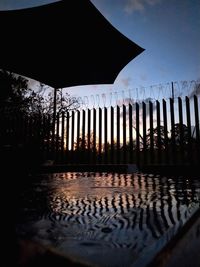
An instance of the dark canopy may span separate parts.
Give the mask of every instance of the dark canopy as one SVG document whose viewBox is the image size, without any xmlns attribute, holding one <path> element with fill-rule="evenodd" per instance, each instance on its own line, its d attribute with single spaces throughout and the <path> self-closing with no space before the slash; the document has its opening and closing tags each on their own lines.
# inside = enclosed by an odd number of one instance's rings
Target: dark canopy
<svg viewBox="0 0 200 267">
<path fill-rule="evenodd" d="M 144 50 L 124 36 L 109 23 L 94 6 L 89 0 L 66 0 L 38 7 L 8 11 L 0 11 L 1 38 L 0 43 L 0 68 L 37 80 L 43 83 L 56 88 L 80 85 L 95 84 L 108 84 L 113 83 L 121 69 Z"/>
</svg>

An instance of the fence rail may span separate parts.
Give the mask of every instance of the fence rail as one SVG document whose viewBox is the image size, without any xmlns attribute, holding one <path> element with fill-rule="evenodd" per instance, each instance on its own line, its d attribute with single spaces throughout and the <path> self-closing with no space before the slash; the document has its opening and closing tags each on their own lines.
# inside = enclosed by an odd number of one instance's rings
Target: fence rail
<svg viewBox="0 0 200 267">
<path fill-rule="evenodd" d="M 122 163 L 126 164 L 135 163 L 139 165 L 160 164 L 198 164 L 200 159 L 199 104 L 199 97 L 195 96 L 182 98 L 165 100 L 153 102 L 142 102 L 120 106 L 88 109 L 84 110 L 58 113 L 53 117 L 41 115 L 25 117 L 1 117 L 0 142 L 2 152 L 6 148 L 20 150 L 27 154 L 31 158 L 32 155 L 42 160 L 52 159 L 58 163 L 71 164 L 83 163 L 100 164 L 118 164 Z"/>
</svg>

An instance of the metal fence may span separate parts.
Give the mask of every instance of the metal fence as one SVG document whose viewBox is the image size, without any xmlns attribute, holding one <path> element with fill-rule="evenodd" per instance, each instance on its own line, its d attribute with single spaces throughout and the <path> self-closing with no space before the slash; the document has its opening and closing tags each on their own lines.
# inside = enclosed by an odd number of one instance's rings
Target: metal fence
<svg viewBox="0 0 200 267">
<path fill-rule="evenodd" d="M 144 165 L 161 164 L 165 165 L 172 164 L 183 164 L 194 165 L 199 164 L 200 156 L 199 106 L 199 98 L 195 95 L 189 97 L 163 100 L 154 102 L 149 101 L 143 102 L 138 102 L 131 104 L 89 109 L 58 113 L 54 119 L 50 116 L 38 115 L 26 117 L 15 116 L 11 118 L 7 117 L 0 118 L 1 128 L 0 133 L 1 151 L 7 149 L 21 151 L 27 155 L 32 160 L 36 158 L 44 161 L 50 159 L 58 163 L 67 164 L 128 164 L 135 163 L 140 166 Z"/>
</svg>

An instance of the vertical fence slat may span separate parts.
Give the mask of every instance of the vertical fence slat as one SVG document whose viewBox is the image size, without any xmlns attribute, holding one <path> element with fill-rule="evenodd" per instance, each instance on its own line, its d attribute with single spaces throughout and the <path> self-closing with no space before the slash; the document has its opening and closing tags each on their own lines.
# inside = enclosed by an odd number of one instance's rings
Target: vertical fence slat
<svg viewBox="0 0 200 267">
<path fill-rule="evenodd" d="M 194 95 L 194 107 L 195 123 L 196 137 L 195 148 L 195 152 L 193 153 L 197 154 L 195 156 L 195 162 L 193 162 L 199 164 L 200 158 L 200 134 L 199 129 L 200 131 L 199 126 L 199 114 L 198 99 L 196 95 Z"/>
<path fill-rule="evenodd" d="M 146 138 L 147 140 L 146 133 L 146 103 L 144 102 L 142 102 L 142 112 L 143 128 L 143 164 L 146 164 L 147 160 L 146 159 L 147 142 Z"/>
<path fill-rule="evenodd" d="M 69 130 L 70 132 L 69 125 L 69 119 L 70 115 L 69 112 L 67 112 L 66 117 L 66 160 L 68 164 L 69 162 Z"/>
<path fill-rule="evenodd" d="M 140 120 L 139 115 L 139 105 L 140 104 L 136 103 L 136 161 L 139 166 L 140 162 L 140 123 L 139 118 Z"/>
<path fill-rule="evenodd" d="M 175 133 L 175 124 L 174 107 L 174 99 L 170 98 L 170 111 L 171 127 L 171 153 L 170 158 L 171 156 L 171 162 L 172 164 L 176 162 L 176 150 Z"/>
<path fill-rule="evenodd" d="M 57 114 L 53 115 L 52 123 L 51 127 L 52 125 L 52 132 L 51 147 L 51 153 L 53 160 L 55 156 L 55 136 L 56 122 L 56 115 Z M 30 120 L 31 118 L 31 125 L 33 120 L 33 119 L 31 116 Z"/>
<path fill-rule="evenodd" d="M 84 163 L 85 161 L 85 148 L 86 144 L 85 135 L 85 125 L 86 121 L 85 110 L 82 110 L 82 135 L 81 150 L 82 150 L 81 153 L 81 162 Z"/>
<path fill-rule="evenodd" d="M 160 165 L 161 160 L 162 162 L 161 147 L 161 132 L 160 117 L 160 104 L 158 100 L 156 102 L 156 106 L 157 122 L 157 161 Z"/>
<path fill-rule="evenodd" d="M 123 105 L 123 163 L 126 163 L 126 150 L 127 152 L 126 143 L 126 107 L 127 106 Z"/>
<path fill-rule="evenodd" d="M 80 138 L 81 140 L 80 135 L 80 112 L 78 109 L 77 114 L 77 122 L 76 126 L 77 130 L 76 145 L 76 156 L 77 162 L 80 162 Z"/>
<path fill-rule="evenodd" d="M 71 120 L 71 163 L 75 162 L 74 161 L 74 140 L 75 142 L 74 138 L 75 126 L 75 115 L 74 111 L 72 111 Z"/>
<path fill-rule="evenodd" d="M 55 158 L 57 162 L 59 160 L 59 156 L 60 140 L 60 127 L 59 129 L 60 123 L 60 115 L 61 114 L 57 113 L 56 118 L 56 145 Z"/>
<path fill-rule="evenodd" d="M 185 100 L 186 106 L 186 110 L 187 126 L 188 135 L 187 152 L 186 150 L 187 154 L 187 161 L 191 163 L 193 160 L 192 146 L 191 133 L 191 119 L 190 104 L 190 100 L 186 95 Z"/>
<path fill-rule="evenodd" d="M 194 105 L 195 121 L 196 137 L 197 142 L 199 145 L 200 139 L 200 134 L 199 130 L 200 132 L 199 125 L 199 113 L 198 109 L 199 111 L 198 104 L 198 100 L 196 95 L 194 95 Z"/>
<path fill-rule="evenodd" d="M 91 152 L 90 154 L 91 150 L 91 112 L 89 108 L 88 111 L 88 123 L 87 127 L 88 125 L 87 132 L 87 143 L 88 159 L 88 163 L 90 163 L 91 159 Z"/>
<path fill-rule="evenodd" d="M 149 158 L 150 163 L 154 163 L 154 141 L 153 126 L 153 104 L 150 100 L 149 102 L 149 117 L 150 129 L 149 127 L 150 134 L 149 132 L 150 136 L 150 140 L 149 138 L 150 146 L 150 160 Z"/>
<path fill-rule="evenodd" d="M 111 146 L 110 161 L 112 163 L 114 163 L 114 109 L 111 105 L 110 116 L 111 126 L 110 124 L 111 128 L 111 133 L 110 131 L 111 137 L 110 135 L 111 139 Z"/>
<path fill-rule="evenodd" d="M 79 152 L 80 146 L 80 112 L 78 109 L 77 114 L 77 142 L 76 140 L 77 144 L 77 149 Z"/>
<path fill-rule="evenodd" d="M 52 155 L 54 159 L 55 157 L 55 137 L 56 121 L 56 102 L 57 90 L 58 89 L 54 88 L 54 94 L 53 113 L 52 128 L 52 136 L 51 145 Z"/>
<path fill-rule="evenodd" d="M 50 153 L 51 147 L 50 143 L 51 135 L 51 127 L 52 129 L 51 124 L 51 118 L 49 114 L 47 117 L 47 127 L 46 131 L 47 145 L 47 157 L 45 158 L 49 159 L 50 157 Z M 27 127 L 28 127 L 28 121 L 27 123 Z M 27 133 L 28 133 L 28 129 L 27 128 Z"/>
<path fill-rule="evenodd" d="M 186 116 L 187 120 L 188 136 L 188 141 L 191 142 L 191 118 L 190 105 L 190 101 L 188 97 L 186 95 L 185 99 L 186 105 Z"/>
<path fill-rule="evenodd" d="M 168 143 L 168 129 L 167 114 L 167 107 L 166 102 L 163 98 L 162 102 L 163 104 L 163 115 L 164 131 L 164 141 L 165 157 L 165 163 L 169 163 L 169 158 Z"/>
<path fill-rule="evenodd" d="M 120 164 L 120 108 L 117 104 L 117 110 L 116 114 L 117 118 L 116 117 L 117 125 L 117 159 L 116 159 L 118 164 L 119 162 Z"/>
<path fill-rule="evenodd" d="M 39 116 L 41 116 L 42 125 L 41 126 L 41 130 L 42 134 L 41 138 L 42 148 L 41 146 L 42 151 L 41 149 L 42 160 L 44 161 L 47 157 L 47 149 L 45 140 L 46 140 L 47 123 L 47 119 L 45 115 L 44 114 Z M 26 117 L 24 117 L 24 141 L 26 145 L 26 134 L 27 130 Z"/>
<path fill-rule="evenodd" d="M 97 162 L 96 161 L 96 110 L 97 109 L 93 108 L 93 163 Z"/>
<path fill-rule="evenodd" d="M 107 137 L 108 129 L 107 114 L 107 109 L 108 108 L 104 107 L 104 163 L 106 163 L 108 159 L 108 139 L 107 141 L 108 137 L 107 139 L 108 135 Z"/>
<path fill-rule="evenodd" d="M 179 118 L 179 123 L 180 139 L 180 146 L 179 150 L 180 154 L 179 159 L 180 163 L 184 163 L 184 140 L 185 142 L 184 138 L 184 134 L 183 121 L 183 115 L 182 104 L 182 100 L 179 96 L 178 98 L 178 102 Z"/>
<path fill-rule="evenodd" d="M 102 157 L 101 158 L 102 154 L 102 110 L 103 109 L 99 108 L 99 152 L 98 150 L 99 155 L 98 157 L 99 163 L 101 163 Z"/>
<path fill-rule="evenodd" d="M 61 160 L 63 163 L 64 155 L 64 124 L 65 120 L 64 122 L 65 117 L 64 116 L 64 112 L 62 112 L 61 123 Z"/>
<path fill-rule="evenodd" d="M 133 109 L 131 104 L 129 104 L 129 163 L 133 163 Z"/>
</svg>

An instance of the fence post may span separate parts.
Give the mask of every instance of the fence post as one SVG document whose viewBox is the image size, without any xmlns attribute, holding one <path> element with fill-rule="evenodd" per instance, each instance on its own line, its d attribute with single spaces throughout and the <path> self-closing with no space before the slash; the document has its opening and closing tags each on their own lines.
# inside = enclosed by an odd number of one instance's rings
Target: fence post
<svg viewBox="0 0 200 267">
<path fill-rule="evenodd" d="M 51 128 L 52 130 L 51 123 L 51 117 L 49 114 L 47 117 L 47 126 L 46 130 L 47 138 L 47 152 L 46 159 L 49 159 L 49 157 L 52 158 L 50 157 L 51 147 L 50 141 L 51 137 Z M 28 118 L 27 127 L 29 126 L 29 120 Z M 28 134 L 28 131 L 27 132 Z"/>
<path fill-rule="evenodd" d="M 99 155 L 98 160 L 100 164 L 102 160 L 102 110 L 99 106 Z"/>
<path fill-rule="evenodd" d="M 96 110 L 97 109 L 93 108 L 93 162 L 95 165 L 96 161 Z"/>
<path fill-rule="evenodd" d="M 195 120 L 196 136 L 196 158 L 197 162 L 196 162 L 198 165 L 200 158 L 200 134 L 199 129 L 200 131 L 199 126 L 199 115 L 198 104 L 198 100 L 196 95 L 194 95 L 194 104 Z"/>
<path fill-rule="evenodd" d="M 174 99 L 170 98 L 170 110 L 171 126 L 171 164 L 176 163 L 176 149 L 175 134 L 175 125 L 174 110 Z"/>
<path fill-rule="evenodd" d="M 120 108 L 117 104 L 117 116 L 116 114 L 117 118 L 117 162 L 119 165 L 120 161 L 120 157 L 121 159 L 120 154 Z"/>
<path fill-rule="evenodd" d="M 53 110 L 53 114 L 52 129 L 52 138 L 51 145 L 52 155 L 54 159 L 55 157 L 55 137 L 56 121 L 56 117 L 57 101 L 57 90 L 58 89 L 54 88 L 54 95 Z"/>
<path fill-rule="evenodd" d="M 61 127 L 61 160 L 63 163 L 64 155 L 64 112 L 62 112 Z"/>
<path fill-rule="evenodd" d="M 191 120 L 190 105 L 190 101 L 188 97 L 186 95 L 185 99 L 186 103 L 186 111 L 187 125 L 188 133 L 188 137 L 187 152 L 186 150 L 187 154 L 187 161 L 191 163 L 193 160 L 192 145 L 193 145 L 191 141 L 192 141 L 191 138 Z"/>
<path fill-rule="evenodd" d="M 150 141 L 149 139 L 150 143 L 150 163 L 154 163 L 154 141 L 153 126 L 153 104 L 150 100 L 149 102 L 149 116 L 150 130 L 149 128 L 150 132 Z"/>
<path fill-rule="evenodd" d="M 165 157 L 165 163 L 169 163 L 169 158 L 168 143 L 168 128 L 167 124 L 168 126 L 167 119 L 167 109 L 166 102 L 163 98 L 162 102 L 163 104 L 163 115 L 164 131 L 164 141 Z"/>
<path fill-rule="evenodd" d="M 91 131 L 90 133 L 91 129 L 91 112 L 89 108 L 88 110 L 88 122 L 87 137 L 87 143 L 88 157 L 88 161 L 90 164 L 91 158 L 90 160 L 91 152 L 90 154 L 91 150 L 91 143 L 90 145 L 91 141 Z"/>
<path fill-rule="evenodd" d="M 179 116 L 179 122 L 180 138 L 180 158 L 181 164 L 184 163 L 184 136 L 183 121 L 183 117 L 182 104 L 182 100 L 179 96 L 178 98 L 178 102 Z"/>
<path fill-rule="evenodd" d="M 78 163 L 80 160 L 80 112 L 81 111 L 77 110 L 77 139 L 76 152 L 77 156 L 76 157 Z"/>
<path fill-rule="evenodd" d="M 127 152 L 126 147 L 126 107 L 127 106 L 123 105 L 123 163 L 126 163 L 126 150 Z"/>
<path fill-rule="evenodd" d="M 104 162 L 106 165 L 108 158 L 108 148 L 107 133 L 108 129 L 107 124 L 107 109 L 108 108 L 104 107 Z"/>
<path fill-rule="evenodd" d="M 114 109 L 111 105 L 111 111 L 110 115 L 111 113 L 111 119 L 110 117 L 111 121 L 111 147 L 110 162 L 113 163 L 114 163 Z"/>
<path fill-rule="evenodd" d="M 139 167 L 140 163 L 140 128 L 139 113 L 139 105 L 140 104 L 136 103 L 136 162 Z"/>
<path fill-rule="evenodd" d="M 67 114 L 66 117 L 67 115 L 66 124 L 66 160 L 68 164 L 69 162 L 69 113 L 67 110 Z"/>
<path fill-rule="evenodd" d="M 72 111 L 71 120 L 71 163 L 75 162 L 74 161 L 74 132 L 75 130 L 74 128 L 75 124 L 74 126 L 75 122 L 75 118 L 74 120 L 75 116 L 74 111 Z"/>
<path fill-rule="evenodd" d="M 160 119 L 160 104 L 158 100 L 156 101 L 156 105 L 157 121 L 157 150 L 158 148 L 157 155 L 157 162 L 160 164 L 162 161 L 161 146 L 161 134 Z"/>
<path fill-rule="evenodd" d="M 129 163 L 133 163 L 133 117 L 132 119 L 133 113 L 132 106 L 133 105 L 129 104 Z"/>
<path fill-rule="evenodd" d="M 81 161 L 82 163 L 85 162 L 85 148 L 86 144 L 85 135 L 85 110 L 82 110 L 82 136 L 81 151 L 82 149 L 81 157 Z"/>
<path fill-rule="evenodd" d="M 142 112 L 143 120 L 143 154 L 142 152 L 143 156 L 143 163 L 145 166 L 147 162 L 146 161 L 146 151 L 147 147 L 146 140 L 146 103 L 144 102 L 142 102 L 142 108 L 143 114 Z"/>
<path fill-rule="evenodd" d="M 200 140 L 200 134 L 199 130 L 200 132 L 199 125 L 199 117 L 198 104 L 198 100 L 196 95 L 194 95 L 194 104 L 195 120 L 196 136 L 197 143 L 199 144 Z"/>
<path fill-rule="evenodd" d="M 59 115 L 61 114 L 57 113 L 56 118 L 56 147 L 55 156 L 55 160 L 58 161 L 59 159 L 59 154 L 60 142 L 59 138 L 60 140 L 59 126 L 60 120 Z"/>
</svg>

